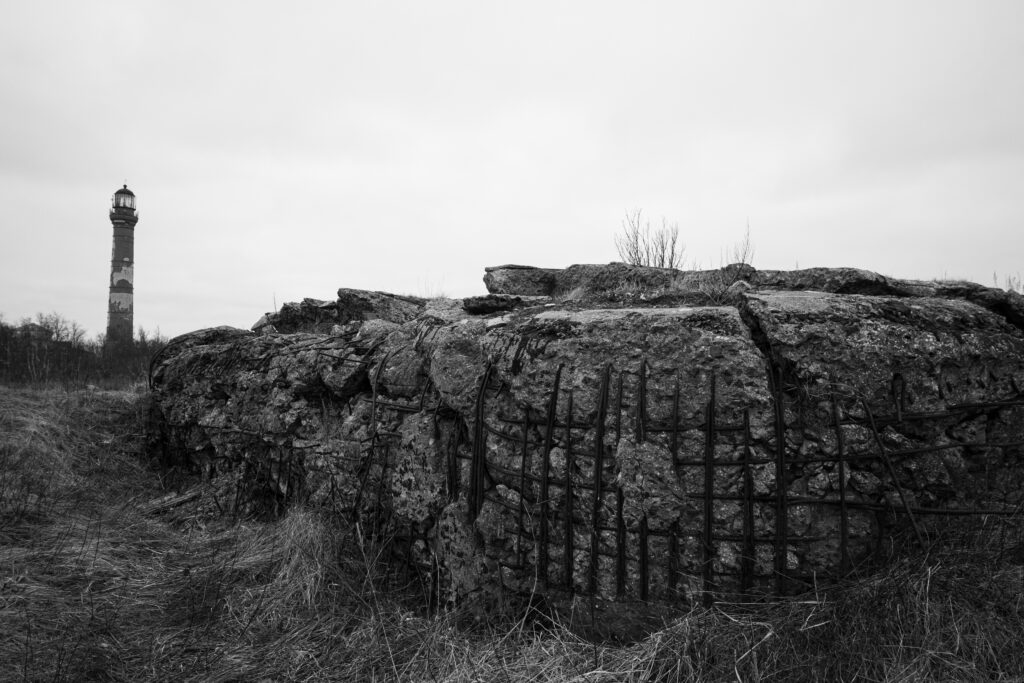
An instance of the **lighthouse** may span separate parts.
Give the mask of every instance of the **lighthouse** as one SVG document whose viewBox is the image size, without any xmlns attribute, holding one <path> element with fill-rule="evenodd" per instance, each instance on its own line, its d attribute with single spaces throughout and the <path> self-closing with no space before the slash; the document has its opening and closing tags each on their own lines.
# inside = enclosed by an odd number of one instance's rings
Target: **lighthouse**
<svg viewBox="0 0 1024 683">
<path fill-rule="evenodd" d="M 114 193 L 109 214 L 113 227 L 113 240 L 106 339 L 106 346 L 111 349 L 131 342 L 133 338 L 133 278 L 134 256 L 134 229 L 138 219 L 135 194 L 125 185 Z"/>
</svg>

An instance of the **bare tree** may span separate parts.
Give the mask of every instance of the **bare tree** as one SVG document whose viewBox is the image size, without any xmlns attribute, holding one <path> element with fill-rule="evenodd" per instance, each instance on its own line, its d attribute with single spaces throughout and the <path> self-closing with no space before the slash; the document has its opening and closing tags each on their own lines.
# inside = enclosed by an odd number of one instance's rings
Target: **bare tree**
<svg viewBox="0 0 1024 683">
<path fill-rule="evenodd" d="M 748 220 L 745 232 L 741 241 L 732 245 L 729 251 L 728 257 L 728 264 L 742 264 L 751 265 L 755 254 L 755 249 L 750 238 L 750 226 Z"/>
<path fill-rule="evenodd" d="M 661 228 L 653 229 L 649 221 L 642 221 L 641 210 L 636 210 L 631 214 L 627 212 L 623 224 L 623 233 L 615 237 L 615 244 L 620 258 L 627 264 L 677 269 L 681 266 L 685 247 L 678 239 L 678 224 L 669 225 L 663 216 Z"/>
<path fill-rule="evenodd" d="M 48 314 L 44 314 L 40 312 L 36 314 L 35 323 L 50 332 L 52 341 L 57 342 L 64 342 L 72 340 L 72 326 L 77 327 L 77 323 L 73 323 L 56 312 L 52 312 Z"/>
</svg>

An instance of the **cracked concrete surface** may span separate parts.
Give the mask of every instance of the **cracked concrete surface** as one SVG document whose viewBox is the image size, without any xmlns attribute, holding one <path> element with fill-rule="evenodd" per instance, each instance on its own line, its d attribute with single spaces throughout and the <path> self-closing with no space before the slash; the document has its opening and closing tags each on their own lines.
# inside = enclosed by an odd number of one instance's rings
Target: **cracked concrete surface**
<svg viewBox="0 0 1024 683">
<path fill-rule="evenodd" d="M 441 601 L 488 604 L 541 591 L 552 603 L 585 593 L 618 603 L 681 604 L 714 593 L 795 588 L 810 575 L 822 580 L 870 558 L 879 543 L 910 520 L 923 533 L 946 518 L 934 511 L 1009 508 L 1021 504 L 1024 486 L 1024 341 L 1020 297 L 966 283 L 912 283 L 852 269 L 767 272 L 735 267 L 715 277 L 615 265 L 539 271 L 518 267 L 489 268 L 488 283 L 512 290 L 519 275 L 572 290 L 569 300 L 538 297 L 480 316 L 452 304 L 342 289 L 336 302 L 307 300 L 263 317 L 256 334 L 238 330 L 202 331 L 180 337 L 154 362 L 154 440 L 173 463 L 244 475 L 231 504 L 254 513 L 267 504 L 331 504 L 391 540 L 395 559 L 421 572 Z"/>
</svg>

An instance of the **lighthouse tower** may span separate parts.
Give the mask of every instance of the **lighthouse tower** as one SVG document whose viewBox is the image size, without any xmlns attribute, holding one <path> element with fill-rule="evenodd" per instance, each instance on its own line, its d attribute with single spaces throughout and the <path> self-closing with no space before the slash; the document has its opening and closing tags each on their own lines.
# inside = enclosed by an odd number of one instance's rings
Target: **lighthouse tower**
<svg viewBox="0 0 1024 683">
<path fill-rule="evenodd" d="M 125 186 L 114 193 L 109 214 L 113 227 L 113 236 L 106 345 L 110 349 L 131 342 L 133 338 L 133 277 L 134 255 L 134 229 L 138 219 L 135 194 Z"/>
</svg>

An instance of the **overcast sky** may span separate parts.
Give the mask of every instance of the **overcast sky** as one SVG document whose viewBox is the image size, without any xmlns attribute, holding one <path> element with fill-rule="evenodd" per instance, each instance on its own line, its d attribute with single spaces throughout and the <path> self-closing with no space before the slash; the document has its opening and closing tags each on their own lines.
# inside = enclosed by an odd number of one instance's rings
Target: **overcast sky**
<svg viewBox="0 0 1024 683">
<path fill-rule="evenodd" d="M 135 324 L 170 336 L 220 323 L 247 328 L 274 305 L 307 297 L 333 299 L 339 286 L 430 296 L 481 294 L 484 266 L 514 263 L 553 267 L 618 260 L 613 241 L 627 210 L 678 223 L 689 261 L 713 267 L 749 224 L 757 268 L 856 266 L 903 278 L 968 278 L 986 284 L 1024 270 L 1024 2 L 985 0 L 738 2 L 381 1 L 367 2 L 60 2 L 0 0 L 0 311 L 5 321 L 54 310 L 97 333 L 105 330 L 112 230 L 107 215 L 112 193 L 124 183 L 137 194 L 140 218 L 135 237 Z"/>
</svg>

